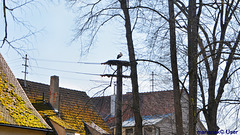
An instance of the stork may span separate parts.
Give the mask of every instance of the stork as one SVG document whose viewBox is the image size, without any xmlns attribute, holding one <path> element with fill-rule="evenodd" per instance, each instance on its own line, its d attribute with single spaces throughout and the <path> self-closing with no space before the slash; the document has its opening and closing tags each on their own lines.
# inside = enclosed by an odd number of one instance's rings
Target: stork
<svg viewBox="0 0 240 135">
<path fill-rule="evenodd" d="M 120 52 L 121 53 L 117 55 L 117 59 L 118 59 L 124 55 Z"/>
</svg>

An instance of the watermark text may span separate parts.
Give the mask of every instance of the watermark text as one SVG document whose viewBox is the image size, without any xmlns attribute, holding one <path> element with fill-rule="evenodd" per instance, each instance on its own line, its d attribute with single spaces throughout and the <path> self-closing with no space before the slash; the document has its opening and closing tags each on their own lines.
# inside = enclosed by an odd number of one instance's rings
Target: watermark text
<svg viewBox="0 0 240 135">
<path fill-rule="evenodd" d="M 235 135 L 239 132 L 238 131 L 232 130 L 228 130 L 230 129 L 226 130 L 220 129 L 222 130 L 214 131 L 197 131 L 197 134 L 225 134 L 234 135 L 235 133 Z"/>
</svg>

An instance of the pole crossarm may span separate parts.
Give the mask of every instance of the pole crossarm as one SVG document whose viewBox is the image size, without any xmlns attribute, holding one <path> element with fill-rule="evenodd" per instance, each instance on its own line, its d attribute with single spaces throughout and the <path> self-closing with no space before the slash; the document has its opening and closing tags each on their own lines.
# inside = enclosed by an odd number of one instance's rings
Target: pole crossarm
<svg viewBox="0 0 240 135">
<path fill-rule="evenodd" d="M 119 65 L 127 67 L 130 66 L 130 62 L 126 61 L 118 60 L 109 60 L 106 62 L 100 64 L 109 65 L 111 66 L 112 65 Z"/>
</svg>

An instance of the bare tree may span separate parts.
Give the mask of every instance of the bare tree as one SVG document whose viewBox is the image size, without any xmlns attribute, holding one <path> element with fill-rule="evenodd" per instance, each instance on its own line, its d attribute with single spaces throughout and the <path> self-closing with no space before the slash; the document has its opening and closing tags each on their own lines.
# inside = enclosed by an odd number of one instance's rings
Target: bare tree
<svg viewBox="0 0 240 135">
<path fill-rule="evenodd" d="M 205 6 L 212 15 L 211 20 L 213 20 L 212 27 L 212 31 L 209 24 L 204 24 L 200 25 L 201 32 L 199 35 L 199 46 L 201 50 L 200 53 L 202 59 L 201 60 L 205 65 L 204 69 L 207 76 L 207 87 L 204 87 L 204 80 L 199 80 L 199 85 L 203 86 L 203 87 L 200 87 L 202 95 L 204 95 L 202 98 L 203 110 L 202 108 L 208 126 L 208 130 L 215 131 L 219 129 L 217 122 L 218 111 L 218 107 L 225 90 L 227 92 L 224 87 L 228 84 L 231 77 L 238 69 L 231 68 L 233 62 L 238 65 L 239 65 L 237 61 L 234 62 L 234 58 L 236 57 L 239 50 L 237 49 L 239 44 L 240 34 L 239 30 L 237 30 L 233 27 L 239 27 L 239 19 L 237 15 L 239 13 L 235 10 L 239 9 L 239 1 L 229 1 L 225 2 L 225 1 L 211 3 L 207 3 Z M 200 78 L 204 78 L 202 74 L 199 74 Z M 208 89 L 206 94 L 204 88 Z M 208 101 L 206 101 L 206 97 L 208 97 Z M 205 43 L 203 39 L 207 41 Z M 198 72 L 204 72 L 202 70 Z"/>
<path fill-rule="evenodd" d="M 92 3 L 87 1 L 86 2 L 85 6 L 80 7 L 83 8 L 89 7 L 89 9 L 86 14 L 83 14 L 81 18 L 85 20 L 84 23 L 80 24 L 80 29 L 78 29 L 77 34 L 75 38 L 77 38 L 81 36 L 84 32 L 88 31 L 91 33 L 91 37 L 90 41 L 88 45 L 87 51 L 89 50 L 91 46 L 96 35 L 102 26 L 103 26 L 114 18 L 119 17 L 124 20 L 124 25 L 125 27 L 127 44 L 129 56 L 131 71 L 132 93 L 133 91 L 133 103 L 132 107 L 134 115 L 135 121 L 135 134 L 138 135 L 142 135 L 142 118 L 140 113 L 139 104 L 139 95 L 138 84 L 137 67 L 137 63 L 135 59 L 135 54 L 133 40 L 132 35 L 133 31 L 131 19 L 129 11 L 129 2 L 128 0 L 124 0 L 112 1 L 111 2 L 98 0 L 98 1 Z M 71 4 L 75 4 L 78 2 L 76 1 L 75 1 Z M 100 7 L 97 5 L 100 5 L 102 4 L 104 5 Z M 118 134 L 123 134 L 121 133 L 115 133 Z"/>
<path fill-rule="evenodd" d="M 187 65 L 189 69 L 188 72 L 183 72 L 184 80 L 189 80 L 189 99 L 190 103 L 189 105 L 190 109 L 189 124 L 191 134 L 195 134 L 195 126 L 197 115 L 202 111 L 205 117 L 209 131 L 217 131 L 219 128 L 217 123 L 218 109 L 219 105 L 224 94 L 229 93 L 230 89 L 225 87 L 230 83 L 235 83 L 233 79 L 233 75 L 238 73 L 239 69 L 238 55 L 239 55 L 239 22 L 239 1 L 216 1 L 212 2 L 199 0 L 198 2 L 194 1 L 190 1 L 188 6 L 185 1 L 175 1 L 175 5 L 179 8 L 176 17 L 177 30 L 188 35 L 188 44 L 185 39 L 181 40 L 183 49 L 181 51 L 180 41 L 178 41 L 178 52 L 183 54 L 179 55 L 184 57 L 182 62 L 187 64 L 181 64 L 183 65 Z M 235 104 L 237 102 L 236 98 L 239 96 L 235 95 L 236 96 L 222 101 Z M 197 102 L 202 104 L 198 106 L 198 113 L 197 110 Z M 155 34 L 159 39 L 162 35 Z M 178 70 L 186 70 L 186 67 L 181 68 Z M 188 62 L 184 61 L 185 57 L 188 58 Z M 156 7 L 153 11 L 158 12 Z M 186 37 L 182 33 L 181 37 Z M 183 39 L 178 36 L 177 34 L 178 39 Z M 188 49 L 188 52 L 184 51 Z"/>
<path fill-rule="evenodd" d="M 31 0 L 23 0 L 25 1 L 17 0 L 2 0 L 1 2 L 1 6 L 2 12 L 1 17 L 3 18 L 1 24 L 3 26 L 1 31 L 2 35 L 0 35 L 1 40 L 0 38 L 1 43 L 0 48 L 3 48 L 4 45 L 8 45 L 8 46 L 16 51 L 20 54 L 25 51 L 24 49 L 25 47 L 21 44 L 18 43 L 20 42 L 22 43 L 28 41 L 28 38 L 36 34 L 39 31 L 32 30 L 33 26 L 32 26 L 23 20 L 19 16 L 15 15 L 19 13 L 16 12 L 19 12 L 24 11 L 25 8 L 33 7 L 37 7 L 36 4 L 41 4 L 37 2 L 39 1 Z M 10 35 L 11 31 L 9 31 L 9 27 L 15 27 L 11 25 L 14 24 L 16 24 L 22 27 L 25 27 L 23 28 L 29 32 L 26 34 L 21 35 L 20 37 L 14 38 L 10 37 L 13 35 Z"/>
<path fill-rule="evenodd" d="M 133 99 L 133 103 L 132 107 L 134 115 L 135 121 L 135 135 L 142 135 L 142 118 L 140 113 L 139 96 L 138 80 L 137 71 L 137 64 L 135 56 L 134 46 L 132 36 L 132 32 L 131 21 L 130 17 L 128 3 L 130 2 L 127 0 L 119 0 L 120 4 L 121 4 L 121 8 L 123 12 L 124 16 L 125 24 L 126 34 L 128 49 L 130 63 L 131 71 L 131 77 L 132 87 Z"/>
<path fill-rule="evenodd" d="M 174 106 L 175 110 L 176 128 L 176 133 L 179 135 L 183 135 L 183 125 L 182 116 L 181 99 L 181 94 L 179 86 L 179 78 L 178 71 L 177 54 L 176 45 L 175 22 L 174 8 L 174 4 L 173 0 L 168 0 L 169 12 L 169 19 L 170 37 L 170 45 L 171 61 L 172 73 L 172 77 L 174 92 Z"/>
<path fill-rule="evenodd" d="M 198 114 L 202 111 L 205 117 L 209 131 L 217 131 L 219 128 L 217 122 L 218 121 L 217 116 L 222 114 L 218 114 L 218 109 L 220 102 L 224 100 L 224 104 L 229 103 L 229 105 L 238 103 L 238 96 L 235 94 L 229 94 L 234 88 L 227 87 L 229 83 L 236 84 L 232 77 L 238 73 L 239 69 L 238 54 L 239 56 L 239 28 L 240 24 L 239 17 L 239 1 L 216 1 L 212 2 L 199 0 L 198 2 L 190 0 L 188 6 L 184 0 L 183 2 L 179 0 L 174 2 L 178 8 L 176 17 L 177 31 L 178 57 L 182 57 L 181 62 L 186 64 L 180 64 L 178 70 L 180 71 L 182 82 L 189 80 L 189 97 L 190 105 L 189 103 L 190 110 L 189 125 L 191 134 L 195 134 L 196 130 L 195 124 Z M 162 43 L 166 36 L 161 33 L 168 28 L 163 26 L 165 25 L 157 26 L 156 20 L 160 20 L 166 17 L 161 11 L 159 7 L 160 3 L 156 3 L 148 7 L 144 5 L 139 6 L 138 8 L 142 8 L 150 10 L 156 13 L 149 23 L 151 27 L 148 29 L 153 29 L 154 26 L 156 31 L 152 32 L 153 38 L 149 40 L 155 39 L 149 44 L 155 44 L 150 46 L 150 50 L 158 50 L 156 49 L 152 49 L 153 47 L 162 49 Z M 224 96 L 224 92 L 228 95 L 232 95 L 235 97 L 228 97 L 228 99 L 221 100 Z M 189 67 L 188 72 L 183 71 L 187 71 L 185 67 Z M 198 112 L 197 109 L 197 102 L 202 104 L 198 104 Z M 236 115 L 239 112 L 236 108 Z M 188 62 L 184 59 L 188 57 Z M 188 41 L 184 40 L 184 36 Z M 159 54 L 156 55 L 160 58 Z"/>
</svg>

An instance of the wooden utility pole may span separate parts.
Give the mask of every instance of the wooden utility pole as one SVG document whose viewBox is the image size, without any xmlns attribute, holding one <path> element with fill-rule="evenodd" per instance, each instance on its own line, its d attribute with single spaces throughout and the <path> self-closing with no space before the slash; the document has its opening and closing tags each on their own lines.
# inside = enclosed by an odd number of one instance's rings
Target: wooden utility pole
<svg viewBox="0 0 240 135">
<path fill-rule="evenodd" d="M 121 135 L 122 133 L 122 65 L 120 64 L 118 65 L 117 66 L 117 87 L 116 102 L 116 122 L 115 120 L 116 128 L 116 135 Z"/>
<path fill-rule="evenodd" d="M 122 79 L 123 77 L 127 77 L 128 76 L 123 76 L 122 73 L 122 67 L 125 66 L 129 66 L 130 64 L 130 63 L 126 61 L 114 60 L 110 60 L 104 63 L 101 64 L 116 65 L 117 67 L 117 75 L 115 76 L 116 75 L 112 74 L 113 75 L 105 74 L 101 76 L 116 77 L 117 77 L 117 89 L 116 98 L 116 102 L 115 121 L 116 130 L 115 135 L 122 135 Z"/>
</svg>

